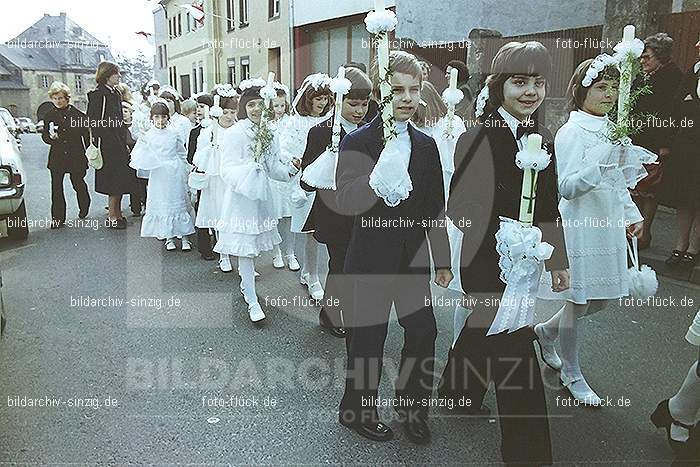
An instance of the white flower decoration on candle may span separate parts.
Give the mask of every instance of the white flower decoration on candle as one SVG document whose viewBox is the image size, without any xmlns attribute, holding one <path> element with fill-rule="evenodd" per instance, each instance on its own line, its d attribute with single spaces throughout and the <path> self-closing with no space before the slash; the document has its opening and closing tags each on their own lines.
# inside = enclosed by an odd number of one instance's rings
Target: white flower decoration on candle
<svg viewBox="0 0 700 467">
<path fill-rule="evenodd" d="M 631 56 L 637 59 L 641 56 L 644 50 L 645 46 L 643 40 L 636 38 L 630 41 L 621 41 L 614 47 L 615 57 L 618 62 L 623 60 L 629 56 Z"/>
<path fill-rule="evenodd" d="M 260 97 L 261 97 L 266 100 L 271 100 L 277 97 L 277 92 L 275 88 L 271 86 L 265 86 L 260 89 Z"/>
<path fill-rule="evenodd" d="M 337 77 L 332 79 L 331 80 L 329 86 L 330 90 L 335 94 L 347 95 L 350 90 L 352 85 L 349 79 L 343 77 L 341 78 Z"/>
<path fill-rule="evenodd" d="M 316 90 L 322 87 L 326 87 L 330 85 L 331 81 L 330 76 L 324 73 L 317 73 L 311 75 L 307 77 L 309 84 Z"/>
<path fill-rule="evenodd" d="M 221 96 L 217 94 L 214 97 L 214 104 L 211 108 L 209 113 L 212 118 L 216 118 L 216 119 L 220 118 L 223 114 L 223 110 L 220 106 L 220 102 Z"/>
<path fill-rule="evenodd" d="M 455 89 L 447 88 L 443 91 L 442 96 L 443 101 L 447 106 L 451 105 L 455 106 L 464 99 L 464 93 L 459 89 Z"/>
<path fill-rule="evenodd" d="M 363 22 L 365 22 L 367 31 L 374 35 L 394 30 L 398 23 L 396 15 L 393 11 L 384 9 L 380 11 L 370 11 Z"/>
<path fill-rule="evenodd" d="M 550 155 L 546 150 L 541 149 L 542 141 L 542 136 L 538 134 L 530 134 L 528 138 L 528 142 L 527 146 L 516 154 L 516 164 L 521 170 L 531 169 L 539 172 L 547 167 L 551 160 Z"/>
<path fill-rule="evenodd" d="M 479 93 L 476 100 L 475 111 L 475 116 L 478 118 L 484 114 L 485 107 L 487 102 L 489 98 L 489 90 L 488 85 L 484 85 L 484 86 Z"/>
</svg>

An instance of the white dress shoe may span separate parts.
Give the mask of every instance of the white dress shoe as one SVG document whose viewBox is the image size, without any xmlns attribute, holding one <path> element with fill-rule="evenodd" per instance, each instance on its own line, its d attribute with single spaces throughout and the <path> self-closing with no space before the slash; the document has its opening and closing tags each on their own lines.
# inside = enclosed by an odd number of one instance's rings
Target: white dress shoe
<svg viewBox="0 0 700 467">
<path fill-rule="evenodd" d="M 174 239 L 167 239 L 165 245 L 166 250 L 169 251 L 173 251 L 177 249 L 176 244 Z"/>
<path fill-rule="evenodd" d="M 556 371 L 560 370 L 562 366 L 562 362 L 556 351 L 554 344 L 554 341 L 546 337 L 543 324 L 539 324 L 534 327 L 534 331 L 537 337 L 537 341 L 542 359 L 549 367 Z"/>
<path fill-rule="evenodd" d="M 318 301 L 322 300 L 324 296 L 324 291 L 319 281 L 317 281 L 311 284 L 307 284 L 308 291 L 311 298 Z"/>
<path fill-rule="evenodd" d="M 563 370 L 560 375 L 561 382 L 569 391 L 574 398 L 584 405 L 593 406 L 600 406 L 602 402 L 600 398 L 590 387 L 582 375 L 572 376 L 567 375 Z"/>
<path fill-rule="evenodd" d="M 182 243 L 181 248 L 182 251 L 191 251 L 192 247 L 190 242 L 186 239 L 182 239 Z"/>
<path fill-rule="evenodd" d="M 304 285 L 308 285 L 308 278 L 309 274 L 307 273 L 301 273 L 300 276 L 299 280 L 300 284 Z"/>
<path fill-rule="evenodd" d="M 222 272 L 227 273 L 232 271 L 233 269 L 228 255 L 222 255 L 219 260 L 219 267 Z"/>
<path fill-rule="evenodd" d="M 261 307 L 258 302 L 256 302 L 248 306 L 248 310 L 250 319 L 253 323 L 257 323 L 267 318 L 266 317 Z"/>
<path fill-rule="evenodd" d="M 273 256 L 273 267 L 277 269 L 280 269 L 285 267 L 284 259 L 283 258 L 281 252 L 279 252 Z"/>
<path fill-rule="evenodd" d="M 288 265 L 290 270 L 293 271 L 297 271 L 300 269 L 300 265 L 295 255 L 293 253 L 292 255 L 288 255 L 286 256 Z"/>
</svg>

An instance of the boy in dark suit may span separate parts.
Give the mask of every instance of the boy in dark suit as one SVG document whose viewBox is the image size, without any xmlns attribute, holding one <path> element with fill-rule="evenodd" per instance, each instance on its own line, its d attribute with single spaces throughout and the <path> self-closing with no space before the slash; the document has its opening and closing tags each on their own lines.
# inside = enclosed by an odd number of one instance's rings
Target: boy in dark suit
<svg viewBox="0 0 700 467">
<path fill-rule="evenodd" d="M 390 311 L 393 304 L 405 333 L 394 407 L 401 417 L 407 437 L 415 443 L 429 443 L 430 433 L 427 423 L 428 409 L 420 404 L 432 395 L 434 350 L 436 327 L 430 292 L 430 250 L 433 255 L 438 286 L 446 287 L 452 279 L 449 245 L 444 220 L 444 200 L 441 165 L 435 141 L 411 126 L 408 122 L 419 104 L 422 75 L 420 64 L 414 56 L 405 52 L 392 52 L 390 56 L 393 111 L 397 136 L 391 143 L 395 149 L 389 160 L 379 160 L 384 147 L 382 114 L 366 125 L 346 136 L 341 146 L 337 176 L 337 201 L 340 212 L 355 216 L 344 266 L 345 274 L 351 275 L 354 289 L 352 311 L 344 320 L 350 331 L 348 346 L 346 385 L 340 407 L 339 422 L 363 436 L 378 441 L 387 441 L 393 438 L 392 430 L 380 421 L 377 411 L 377 396 Z M 378 177 L 393 183 L 397 179 L 377 172 L 382 167 L 391 170 L 400 166 L 405 179 L 398 182 L 411 189 L 397 204 L 373 184 Z M 378 86 L 376 65 L 372 74 L 376 93 Z"/>
<path fill-rule="evenodd" d="M 551 464 L 551 447 L 545 397 L 537 358 L 533 346 L 535 335 L 531 326 L 487 336 L 487 332 L 494 320 L 505 285 L 500 279 L 499 255 L 496 251 L 495 234 L 499 227 L 499 215 L 518 220 L 523 172 L 515 164 L 515 154 L 525 147 L 528 133 L 539 133 L 552 149 L 551 134 L 532 116 L 544 100 L 547 77 L 552 66 L 548 52 L 539 42 L 512 42 L 503 46 L 493 59 L 491 73 L 487 81 L 489 96 L 480 124 L 463 134 L 458 141 L 455 152 L 455 172 L 451 183 L 447 214 L 465 234 L 461 252 L 460 269 L 463 288 L 474 299 L 473 311 L 450 354 L 439 388 L 441 397 L 457 399 L 463 396 L 479 408 L 491 380 L 495 383 L 502 436 L 501 452 L 505 463 L 524 462 L 530 465 Z M 538 174 L 534 223 L 542 230 L 543 240 L 554 246 L 553 256 L 545 263 L 546 270 L 552 272 L 554 291 L 568 289 L 568 263 L 558 208 L 556 165 L 553 156 L 550 165 Z"/>
<path fill-rule="evenodd" d="M 205 116 L 205 107 L 209 108 L 213 106 L 213 97 L 208 94 L 201 94 L 196 99 L 197 105 L 196 112 L 197 124 L 190 132 L 188 146 L 187 160 L 189 164 L 193 164 L 193 159 L 197 148 L 197 141 L 202 129 L 202 121 Z M 208 229 L 204 228 L 196 228 L 197 242 L 197 247 L 202 259 L 209 261 L 217 259 L 212 249 L 212 235 Z M 198 209 L 201 191 L 197 189 L 197 200 L 195 204 L 195 210 Z"/>
<path fill-rule="evenodd" d="M 329 269 L 325 290 L 324 305 L 321 309 L 319 317 L 320 326 L 336 337 L 345 338 L 346 334 L 342 321 L 342 310 L 350 307 L 346 290 L 348 286 L 342 275 L 352 224 L 352 218 L 341 214 L 336 205 L 336 191 L 331 189 L 318 189 L 304 182 L 302 177 L 301 185 L 304 190 L 318 192 L 303 231 L 313 231 L 313 236 L 319 243 L 326 244 L 329 255 Z M 350 91 L 343 98 L 340 115 L 334 116 L 340 120 L 340 142 L 349 133 L 357 129 L 366 115 L 373 85 L 365 73 L 355 68 L 348 68 L 345 72 L 345 78 L 351 82 Z M 310 129 L 304 154 L 302 160 L 302 171 L 317 159 L 331 143 L 334 118 L 329 118 Z"/>
</svg>

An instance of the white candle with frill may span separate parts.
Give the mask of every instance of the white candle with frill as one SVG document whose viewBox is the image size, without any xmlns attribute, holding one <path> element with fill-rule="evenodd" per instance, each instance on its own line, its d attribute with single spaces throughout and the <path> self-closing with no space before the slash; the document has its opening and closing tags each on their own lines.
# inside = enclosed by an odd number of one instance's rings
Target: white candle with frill
<svg viewBox="0 0 700 467">
<path fill-rule="evenodd" d="M 619 63 L 620 78 L 618 100 L 618 109 L 617 121 L 618 125 L 626 127 L 629 126 L 629 110 L 627 106 L 630 96 L 632 81 L 632 72 L 633 62 L 624 55 Z M 622 43 L 625 46 L 635 40 L 635 28 L 632 24 L 624 27 Z"/>
<path fill-rule="evenodd" d="M 523 178 L 521 190 L 521 199 L 519 213 L 519 221 L 529 225 L 533 224 L 534 213 L 536 197 L 537 171 L 532 168 L 523 168 Z M 530 155 L 534 155 L 541 151 L 542 141 L 542 135 L 532 133 L 528 136 L 527 145 L 525 149 L 526 154 Z"/>
</svg>

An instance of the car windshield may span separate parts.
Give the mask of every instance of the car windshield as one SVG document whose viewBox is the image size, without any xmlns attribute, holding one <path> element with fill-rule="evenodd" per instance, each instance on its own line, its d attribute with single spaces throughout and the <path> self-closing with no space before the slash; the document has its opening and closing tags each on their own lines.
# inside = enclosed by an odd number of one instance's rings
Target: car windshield
<svg viewBox="0 0 700 467">
<path fill-rule="evenodd" d="M 10 112 L 3 108 L 4 109 L 0 109 L 0 116 L 4 122 L 6 126 L 10 127 L 14 126 L 14 122 Z"/>
</svg>

